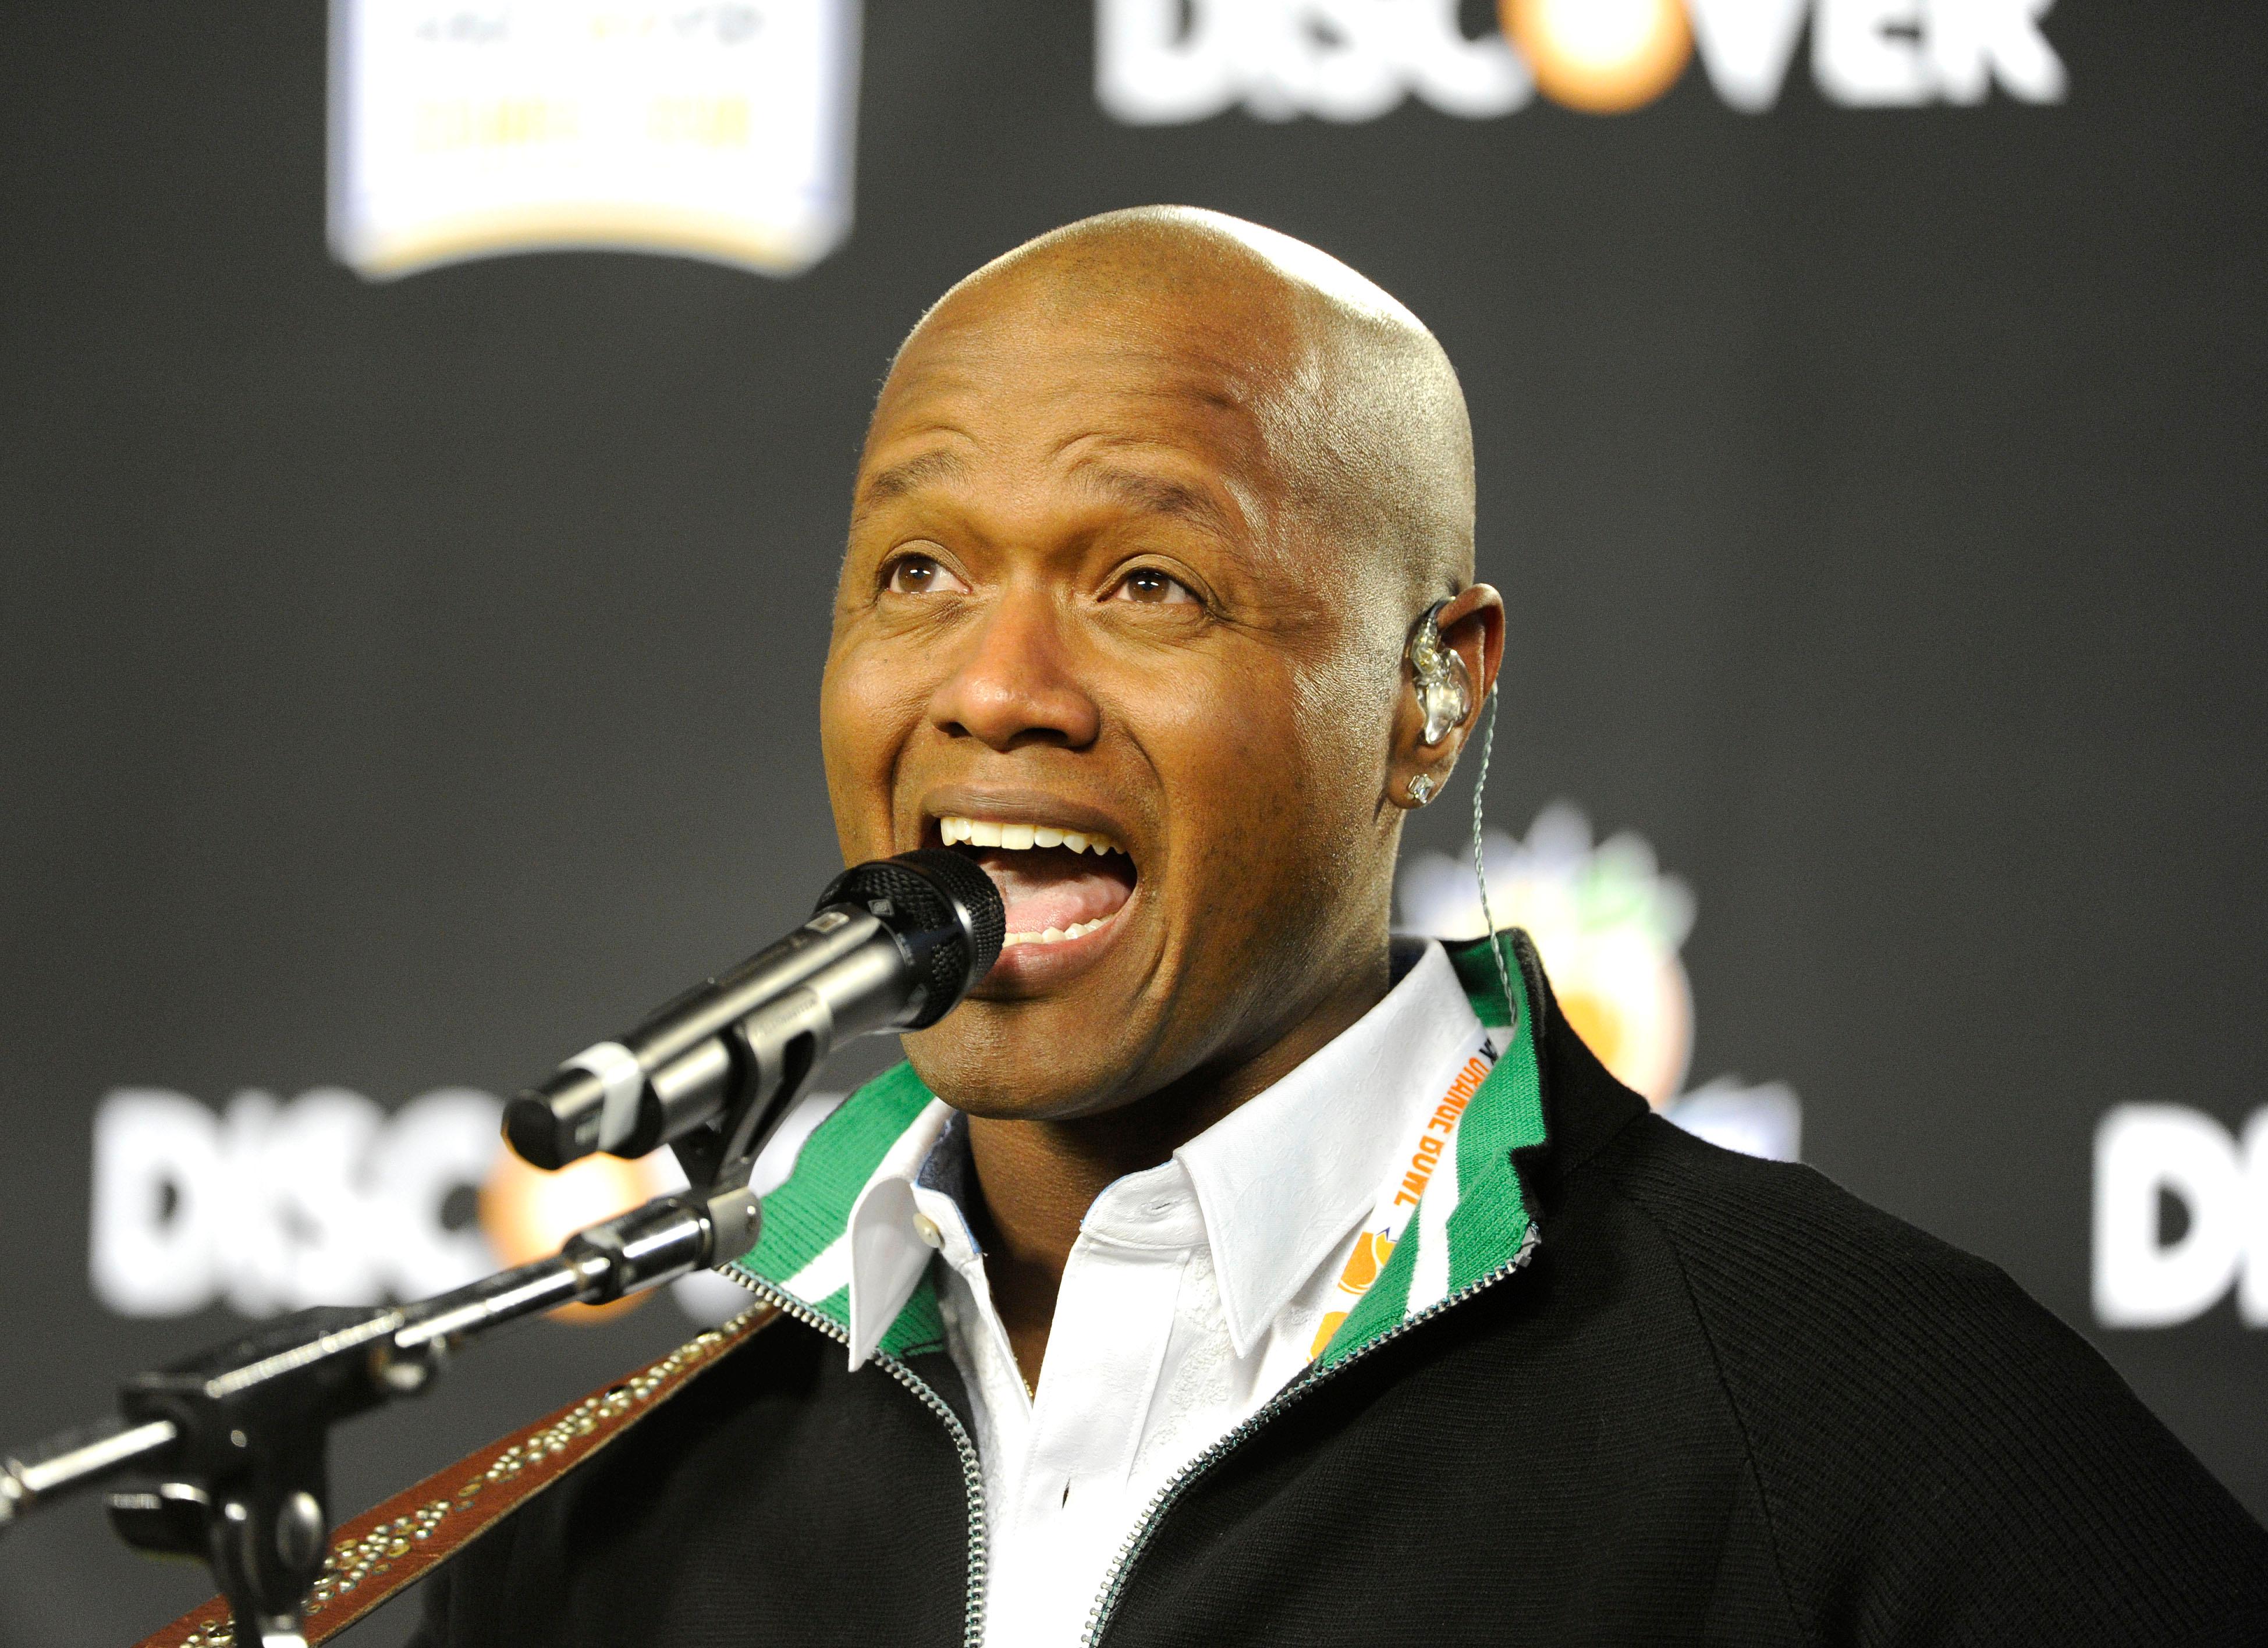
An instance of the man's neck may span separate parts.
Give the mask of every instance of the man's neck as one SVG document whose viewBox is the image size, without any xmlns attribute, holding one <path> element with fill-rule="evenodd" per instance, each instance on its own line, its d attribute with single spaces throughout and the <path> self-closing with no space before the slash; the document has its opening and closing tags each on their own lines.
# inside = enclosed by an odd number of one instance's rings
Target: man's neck
<svg viewBox="0 0 2268 1648">
<path fill-rule="evenodd" d="M 1060 1122 L 969 1117 L 968 1137 L 983 1204 L 972 1210 L 984 1251 L 987 1282 L 1027 1387 L 1036 1388 L 1062 1276 L 1086 1213 L 1103 1190 L 1121 1177 L 1163 1164 L 1177 1148 L 1278 1081 L 1351 1026 L 1383 997 L 1390 985 L 1389 955 L 1382 945 L 1374 960 L 1314 1005 L 1256 1056 L 1201 1070 L 1132 1102 L 1092 1115 Z"/>
</svg>

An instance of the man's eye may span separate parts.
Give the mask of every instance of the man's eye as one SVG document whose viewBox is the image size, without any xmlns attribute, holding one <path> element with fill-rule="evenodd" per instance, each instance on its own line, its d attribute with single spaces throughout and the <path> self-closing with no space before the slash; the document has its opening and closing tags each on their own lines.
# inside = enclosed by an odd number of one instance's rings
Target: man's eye
<svg viewBox="0 0 2268 1648">
<path fill-rule="evenodd" d="M 966 592 L 967 585 L 943 564 L 930 555 L 916 553 L 901 555 L 890 564 L 886 587 L 894 593 L 917 595 L 942 592 Z"/>
<path fill-rule="evenodd" d="M 1149 604 L 1172 604 L 1192 603 L 1197 600 L 1186 585 L 1161 570 L 1152 568 L 1140 568 L 1128 574 L 1113 591 L 1112 599 Z"/>
</svg>

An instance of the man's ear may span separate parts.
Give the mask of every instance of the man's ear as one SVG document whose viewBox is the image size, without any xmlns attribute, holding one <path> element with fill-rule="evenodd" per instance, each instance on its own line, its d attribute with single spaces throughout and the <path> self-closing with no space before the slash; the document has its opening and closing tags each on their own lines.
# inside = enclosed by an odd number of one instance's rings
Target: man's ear
<svg viewBox="0 0 2268 1648">
<path fill-rule="evenodd" d="M 1462 662 L 1471 689 L 1465 714 L 1442 741 L 1428 747 L 1423 738 L 1425 716 L 1406 649 L 1401 666 L 1401 691 L 1395 716 L 1393 757 L 1389 764 L 1387 801 L 1406 810 L 1425 805 L 1445 788 L 1460 752 L 1473 731 L 1501 666 L 1504 634 L 1504 607 L 1499 592 L 1486 584 L 1473 584 L 1440 607 L 1435 620 L 1443 644 Z"/>
</svg>

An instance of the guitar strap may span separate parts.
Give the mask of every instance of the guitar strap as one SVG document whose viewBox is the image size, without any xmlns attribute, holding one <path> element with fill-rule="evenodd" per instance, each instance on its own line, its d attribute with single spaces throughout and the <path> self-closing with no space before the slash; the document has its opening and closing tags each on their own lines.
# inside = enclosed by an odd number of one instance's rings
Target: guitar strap
<svg viewBox="0 0 2268 1648">
<path fill-rule="evenodd" d="M 438 1568 L 462 1547 L 596 1454 L 735 1348 L 778 1318 L 776 1307 L 759 1304 L 636 1372 L 472 1453 L 339 1527 L 307 1604 L 305 1636 L 310 1645 L 325 1642 Z M 217 1596 L 144 1639 L 136 1648 L 234 1648 L 233 1626 L 227 1603 Z"/>
</svg>

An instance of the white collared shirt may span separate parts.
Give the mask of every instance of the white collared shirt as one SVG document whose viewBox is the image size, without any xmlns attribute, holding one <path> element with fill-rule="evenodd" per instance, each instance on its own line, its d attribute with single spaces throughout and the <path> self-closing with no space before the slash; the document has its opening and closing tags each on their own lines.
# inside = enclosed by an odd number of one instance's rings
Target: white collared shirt
<svg viewBox="0 0 2268 1648">
<path fill-rule="evenodd" d="M 1429 941 L 1380 1004 L 1304 1063 L 1152 1168 L 1114 1181 L 1088 1209 L 1065 1268 L 1036 1394 L 1027 1391 L 988 1288 L 983 1257 L 961 1209 L 974 1192 L 961 1119 L 938 1101 L 903 1134 L 853 1206 L 848 1229 L 851 1364 L 864 1363 L 932 1262 L 951 1353 L 969 1391 L 988 1508 L 985 1642 L 991 1648 L 1058 1648 L 1078 1640 L 1117 1556 L 1159 1491 L 1182 1468 L 1261 1407 L 1312 1360 L 1398 1239 L 1413 1197 L 1404 1190 L 1430 1116 L 1454 1114 L 1494 1054 L 1441 946 Z"/>
</svg>

